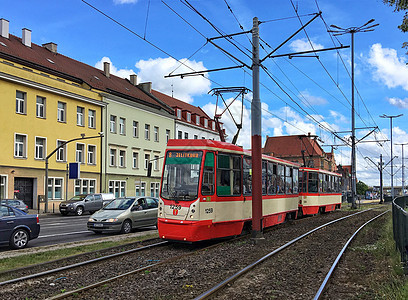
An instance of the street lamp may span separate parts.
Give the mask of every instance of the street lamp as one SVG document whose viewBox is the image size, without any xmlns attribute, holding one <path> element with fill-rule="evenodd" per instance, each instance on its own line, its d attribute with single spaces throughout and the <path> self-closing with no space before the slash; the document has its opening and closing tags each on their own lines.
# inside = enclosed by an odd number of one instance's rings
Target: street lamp
<svg viewBox="0 0 408 300">
<path fill-rule="evenodd" d="M 351 80 L 352 96 L 352 112 L 351 116 L 352 124 L 352 140 L 351 163 L 351 171 L 352 179 L 351 177 L 352 185 L 352 208 L 357 208 L 355 199 L 356 197 L 356 150 L 355 127 L 355 122 L 354 99 L 354 46 L 354 34 L 358 32 L 366 32 L 373 31 L 373 28 L 380 24 L 376 24 L 367 26 L 376 20 L 372 19 L 363 25 L 359 27 L 354 27 L 344 28 L 334 25 L 329 25 L 336 30 L 328 30 L 335 36 L 351 33 L 351 69 L 352 76 Z"/>
<path fill-rule="evenodd" d="M 404 188 L 405 184 L 404 171 L 404 145 L 408 145 L 408 143 L 402 143 L 400 144 L 395 144 L 397 145 L 401 145 L 402 149 L 402 159 L 401 157 L 402 163 L 402 193 L 403 197 L 405 195 Z"/>
<path fill-rule="evenodd" d="M 99 135 L 86 137 L 82 132 L 81 137 L 75 138 L 72 139 L 62 143 L 49 154 L 48 155 L 45 159 L 45 193 L 44 197 L 45 203 L 45 207 L 44 212 L 47 213 L 48 211 L 48 166 L 49 162 L 48 161 L 50 157 L 54 154 L 61 148 L 62 148 L 69 143 L 74 141 L 81 140 L 97 138 L 101 138 L 105 135 L 104 134 L 103 132 L 99 132 Z M 39 207 L 39 202 L 38 204 L 38 209 Z"/>
<path fill-rule="evenodd" d="M 390 129 L 391 139 L 390 137 L 391 145 L 391 197 L 392 201 L 394 198 L 394 194 L 393 179 L 393 157 L 393 144 L 392 139 L 393 135 L 392 130 L 393 126 L 392 125 L 392 120 L 393 118 L 397 118 L 403 116 L 403 114 L 395 115 L 391 116 L 383 114 L 378 117 L 385 118 L 389 118 L 390 120 Z"/>
</svg>

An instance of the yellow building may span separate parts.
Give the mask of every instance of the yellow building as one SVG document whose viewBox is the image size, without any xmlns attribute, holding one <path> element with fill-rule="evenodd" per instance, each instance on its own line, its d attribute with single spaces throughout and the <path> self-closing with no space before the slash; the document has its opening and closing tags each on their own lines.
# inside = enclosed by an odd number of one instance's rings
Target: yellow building
<svg viewBox="0 0 408 300">
<path fill-rule="evenodd" d="M 52 43 L 41 46 L 31 43 L 31 31 L 23 28 L 22 39 L 8 34 L 8 21 L 1 19 L 0 24 L 0 141 L 0 199 L 18 198 L 25 201 L 30 208 L 45 208 L 41 200 L 45 194 L 45 158 L 63 143 L 76 138 L 85 138 L 68 143 L 49 158 L 49 176 L 48 185 L 49 211 L 55 206 L 56 211 L 60 201 L 77 193 L 100 192 L 101 172 L 101 149 L 103 141 L 100 136 L 102 125 L 102 111 L 105 105 L 101 100 L 101 96 L 92 90 L 90 85 L 78 76 L 75 76 L 75 64 L 70 64 L 65 56 L 57 53 L 57 45 Z M 67 179 L 67 165 L 71 162 L 80 162 L 81 180 Z"/>
</svg>

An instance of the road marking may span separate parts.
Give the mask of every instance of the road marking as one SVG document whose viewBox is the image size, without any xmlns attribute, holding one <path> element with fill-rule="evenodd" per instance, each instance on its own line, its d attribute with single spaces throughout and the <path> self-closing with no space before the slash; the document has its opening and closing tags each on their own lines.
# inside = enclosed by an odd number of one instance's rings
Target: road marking
<svg viewBox="0 0 408 300">
<path fill-rule="evenodd" d="M 77 234 L 90 233 L 90 231 L 83 231 L 79 232 L 72 232 L 59 234 L 49 235 L 39 236 L 38 238 L 54 237 L 58 236 L 69 235 Z"/>
</svg>

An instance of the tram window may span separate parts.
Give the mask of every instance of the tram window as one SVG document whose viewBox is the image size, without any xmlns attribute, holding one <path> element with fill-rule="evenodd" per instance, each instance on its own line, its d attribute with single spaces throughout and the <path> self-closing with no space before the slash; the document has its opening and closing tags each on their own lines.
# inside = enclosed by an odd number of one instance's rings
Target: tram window
<svg viewBox="0 0 408 300">
<path fill-rule="evenodd" d="M 267 167 L 267 191 L 268 195 L 272 195 L 276 194 L 276 164 L 270 163 L 272 162 L 268 162 Z"/>
<path fill-rule="evenodd" d="M 292 186 L 292 168 L 291 168 L 287 166 L 285 168 L 285 190 L 286 194 L 292 194 L 293 191 Z"/>
<path fill-rule="evenodd" d="M 284 166 L 280 165 L 277 165 L 277 174 L 276 178 L 277 184 L 277 193 L 279 194 L 283 194 L 285 190 L 284 189 Z"/>
<path fill-rule="evenodd" d="M 318 174 L 319 183 L 318 186 L 318 192 L 321 193 L 322 193 L 323 179 L 323 174 Z"/>
<path fill-rule="evenodd" d="M 262 195 L 266 195 L 267 191 L 267 163 L 266 161 L 262 161 Z"/>
<path fill-rule="evenodd" d="M 317 193 L 318 191 L 318 174 L 313 172 L 308 172 L 308 193 Z"/>
<path fill-rule="evenodd" d="M 205 158 L 203 174 L 202 191 L 202 195 L 213 195 L 214 193 L 214 153 L 210 152 L 207 152 Z"/>
<path fill-rule="evenodd" d="M 306 193 L 307 191 L 307 172 L 305 171 L 300 171 L 299 174 L 299 192 L 303 192 Z"/>
<path fill-rule="evenodd" d="M 252 162 L 251 157 L 247 156 L 244 156 L 243 161 L 243 191 L 244 195 L 251 195 L 252 193 Z"/>
<path fill-rule="evenodd" d="M 225 196 L 234 195 L 241 195 L 241 156 L 236 156 L 224 154 L 218 154 L 217 166 L 217 194 Z"/>
<path fill-rule="evenodd" d="M 328 192 L 329 190 L 328 191 L 329 179 L 329 175 L 322 175 L 322 179 L 323 183 L 322 188 L 322 192 Z"/>
<path fill-rule="evenodd" d="M 295 168 L 293 168 L 293 193 L 296 194 L 300 191 L 298 189 L 299 185 L 298 178 L 298 174 L 299 170 Z"/>
</svg>

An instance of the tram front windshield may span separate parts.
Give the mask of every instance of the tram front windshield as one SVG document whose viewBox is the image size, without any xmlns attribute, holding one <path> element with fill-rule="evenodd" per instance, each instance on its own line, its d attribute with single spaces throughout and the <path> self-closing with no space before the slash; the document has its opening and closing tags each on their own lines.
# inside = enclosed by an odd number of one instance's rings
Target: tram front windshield
<svg viewBox="0 0 408 300">
<path fill-rule="evenodd" d="M 198 196 L 199 176 L 201 167 L 202 155 L 203 155 L 202 151 L 168 151 L 166 157 L 164 168 L 161 192 L 161 195 L 164 199 L 180 201 L 187 200 L 195 200 Z"/>
</svg>

